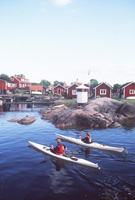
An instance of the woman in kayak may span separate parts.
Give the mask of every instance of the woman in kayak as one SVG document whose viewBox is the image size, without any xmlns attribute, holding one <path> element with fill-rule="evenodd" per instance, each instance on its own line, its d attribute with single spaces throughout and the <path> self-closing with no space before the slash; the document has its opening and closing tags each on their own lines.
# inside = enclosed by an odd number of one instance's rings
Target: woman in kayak
<svg viewBox="0 0 135 200">
<path fill-rule="evenodd" d="M 56 154 L 58 155 L 63 154 L 65 154 L 65 152 L 67 149 L 67 147 L 65 145 L 61 144 L 61 140 L 59 139 L 57 139 L 57 146 L 54 148 L 53 144 L 51 147 L 51 151 Z"/>
<path fill-rule="evenodd" d="M 92 139 L 89 132 L 86 133 L 87 136 L 84 138 L 83 139 L 80 135 L 80 139 L 85 143 L 91 143 L 92 141 Z"/>
</svg>

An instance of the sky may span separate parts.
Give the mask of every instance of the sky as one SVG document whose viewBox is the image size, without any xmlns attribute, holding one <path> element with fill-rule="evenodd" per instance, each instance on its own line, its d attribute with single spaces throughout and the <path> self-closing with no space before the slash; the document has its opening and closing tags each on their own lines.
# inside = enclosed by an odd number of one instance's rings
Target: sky
<svg viewBox="0 0 135 200">
<path fill-rule="evenodd" d="M 113 86 L 115 83 L 122 84 L 132 81 L 135 82 L 135 0 L 0 0 L 0 74 L 4 73 L 10 76 L 17 74 L 24 74 L 26 78 L 30 80 L 30 82 L 39 82 L 44 79 L 49 81 L 52 83 L 57 80 L 58 81 L 65 82 L 69 85 L 78 79 L 79 82 L 88 83 L 90 79 L 95 79 L 100 83 L 105 82 Z"/>
</svg>

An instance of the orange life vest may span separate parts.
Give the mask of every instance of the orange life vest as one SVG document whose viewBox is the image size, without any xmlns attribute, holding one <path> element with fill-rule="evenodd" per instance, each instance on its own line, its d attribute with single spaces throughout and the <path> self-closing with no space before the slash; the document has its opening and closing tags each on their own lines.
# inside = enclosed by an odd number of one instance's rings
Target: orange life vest
<svg viewBox="0 0 135 200">
<path fill-rule="evenodd" d="M 54 152 L 58 155 L 65 153 L 64 152 L 64 146 L 61 144 L 60 144 L 56 146 L 60 149 L 55 151 L 57 152 Z"/>
</svg>

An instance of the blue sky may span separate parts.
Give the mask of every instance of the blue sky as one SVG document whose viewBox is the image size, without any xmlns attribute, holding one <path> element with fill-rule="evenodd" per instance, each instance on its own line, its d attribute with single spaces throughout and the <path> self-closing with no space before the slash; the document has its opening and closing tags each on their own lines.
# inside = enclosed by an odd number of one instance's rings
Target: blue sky
<svg viewBox="0 0 135 200">
<path fill-rule="evenodd" d="M 23 74 L 32 82 L 40 82 L 43 78 L 53 83 L 54 80 L 63 81 L 69 84 L 77 79 L 83 83 L 87 82 L 91 79 L 96 79 L 100 82 L 106 82 L 112 85 L 116 83 L 122 84 L 129 81 L 135 81 L 135 0 L 0 0 L 0 74 L 4 73 L 10 76 L 16 74 Z M 90 76 L 87 75 L 90 68 Z"/>
</svg>

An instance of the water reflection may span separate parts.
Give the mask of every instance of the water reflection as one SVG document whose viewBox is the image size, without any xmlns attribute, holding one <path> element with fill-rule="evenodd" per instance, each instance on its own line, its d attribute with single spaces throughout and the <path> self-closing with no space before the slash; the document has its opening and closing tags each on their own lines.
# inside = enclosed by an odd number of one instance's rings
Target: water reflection
<svg viewBox="0 0 135 200">
<path fill-rule="evenodd" d="M 67 170 L 64 168 L 63 168 L 59 171 L 55 171 L 57 170 L 51 169 L 49 171 L 50 181 L 49 185 L 50 183 L 50 188 L 54 194 L 67 194 L 71 193 L 72 189 L 73 191 L 74 180 L 71 174 L 69 174 Z"/>
<path fill-rule="evenodd" d="M 51 159 L 52 163 L 56 166 L 56 171 L 60 171 L 60 169 L 64 167 L 64 161 L 63 161 L 56 159 Z"/>
<path fill-rule="evenodd" d="M 91 152 L 91 148 L 83 147 L 82 148 L 81 146 L 80 151 L 85 152 L 86 157 L 88 154 L 89 156 Z"/>
<path fill-rule="evenodd" d="M 3 110 L 3 106 L 1 104 L 0 106 L 0 116 L 2 114 Z"/>
</svg>

